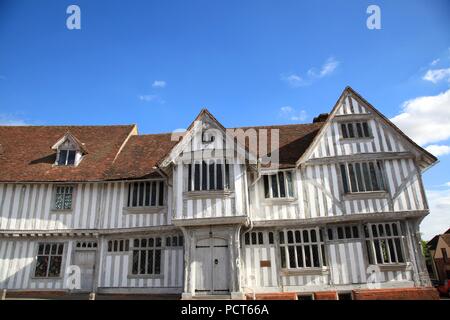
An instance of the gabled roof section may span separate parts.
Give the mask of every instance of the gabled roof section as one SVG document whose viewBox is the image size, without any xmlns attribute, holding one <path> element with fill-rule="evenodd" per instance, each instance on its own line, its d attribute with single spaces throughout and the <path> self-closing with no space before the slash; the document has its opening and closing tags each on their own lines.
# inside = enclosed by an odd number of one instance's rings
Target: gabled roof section
<svg viewBox="0 0 450 320">
<path fill-rule="evenodd" d="M 394 124 L 372 105 L 353 89 L 349 86 L 347 86 L 338 99 L 324 125 L 320 130 L 308 148 L 308 150 L 297 160 L 297 165 L 299 165 L 307 159 L 323 135 L 325 131 L 329 126 L 336 115 L 338 109 L 346 97 L 350 95 L 354 98 L 366 108 L 367 108 L 379 119 L 392 129 L 396 135 L 411 147 L 415 151 L 416 157 L 422 169 L 425 169 L 437 161 L 436 157 L 420 146 L 416 143 L 404 133 Z"/>
<path fill-rule="evenodd" d="M 83 143 L 77 139 L 74 135 L 69 132 L 71 131 L 68 131 L 50 148 L 57 151 L 60 147 L 62 145 L 68 140 L 74 145 L 76 146 L 78 150 L 85 154 L 87 154 L 88 153 L 86 148 L 85 143 Z"/>
<path fill-rule="evenodd" d="M 164 155 L 158 163 L 158 166 L 162 167 L 166 167 L 179 156 L 192 140 L 195 134 L 202 130 L 205 123 L 210 123 L 216 125 L 218 129 L 226 136 L 226 128 L 205 108 L 200 111 L 200 112 L 194 120 L 189 126 L 185 132 L 179 133 L 174 133 L 171 138 L 173 140 L 180 139 L 175 144 L 171 150 Z"/>
<path fill-rule="evenodd" d="M 122 125 L 118 126 L 0 126 L 0 143 L 2 147 L 2 152 L 0 156 L 0 182 L 44 182 L 48 181 L 63 182 L 99 181 L 104 179 L 106 170 L 110 167 L 116 155 L 131 132 L 136 129 L 134 125 Z M 68 132 L 80 142 L 84 142 L 85 149 L 90 151 L 77 166 L 55 166 L 56 152 L 51 149 L 52 144 L 64 137 Z"/>
</svg>

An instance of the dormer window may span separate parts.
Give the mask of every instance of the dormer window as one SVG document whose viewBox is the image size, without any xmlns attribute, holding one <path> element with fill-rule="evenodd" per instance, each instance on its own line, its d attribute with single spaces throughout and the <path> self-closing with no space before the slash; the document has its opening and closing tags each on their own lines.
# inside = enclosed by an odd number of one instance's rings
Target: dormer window
<svg viewBox="0 0 450 320">
<path fill-rule="evenodd" d="M 59 153 L 57 165 L 74 165 L 75 163 L 76 154 L 76 150 L 60 150 Z"/>
<path fill-rule="evenodd" d="M 64 136 L 60 138 L 52 148 L 54 150 L 56 150 L 56 158 L 55 165 L 62 166 L 77 166 L 81 160 L 84 154 L 88 154 L 84 145 L 69 132 L 67 132 Z"/>
</svg>

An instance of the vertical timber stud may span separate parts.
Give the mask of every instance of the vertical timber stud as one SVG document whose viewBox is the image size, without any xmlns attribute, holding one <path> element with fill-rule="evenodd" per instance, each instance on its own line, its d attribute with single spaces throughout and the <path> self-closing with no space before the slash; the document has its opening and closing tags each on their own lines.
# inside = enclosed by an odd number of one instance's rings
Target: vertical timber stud
<svg viewBox="0 0 450 320">
<path fill-rule="evenodd" d="M 89 298 L 91 300 L 95 300 L 95 294 L 97 291 L 99 282 L 98 280 L 100 273 L 100 262 L 103 256 L 104 252 L 104 238 L 96 233 L 95 238 L 97 242 L 97 247 L 95 253 L 96 254 L 95 258 L 94 271 L 92 289 L 93 299 Z"/>
<path fill-rule="evenodd" d="M 231 299 L 244 299 L 244 296 L 242 288 L 241 280 L 241 265 L 242 261 L 241 257 L 240 234 L 242 225 L 238 225 L 231 236 L 232 241 L 231 242 L 231 248 L 230 248 L 234 255 L 234 259 L 233 264 L 235 269 L 233 273 L 234 279 L 232 286 Z"/>
<path fill-rule="evenodd" d="M 183 284 L 183 288 L 182 299 L 188 299 L 192 298 L 192 295 L 188 293 L 190 293 L 190 277 L 191 279 L 190 270 L 190 252 L 192 245 L 191 238 L 188 231 L 185 227 L 180 227 L 183 234 L 184 242 L 183 240 L 184 246 L 184 263 L 183 270 L 184 268 L 183 277 L 184 275 Z"/>
<path fill-rule="evenodd" d="M 420 230 L 420 223 L 423 218 L 419 218 L 411 221 L 411 223 L 414 232 L 412 233 L 413 237 L 413 242 L 415 243 L 417 255 L 416 255 L 418 268 L 419 274 L 418 272 L 419 279 L 421 286 L 427 287 L 431 287 L 431 282 L 429 276 L 426 266 L 426 262 L 422 250 Z"/>
<path fill-rule="evenodd" d="M 410 225 L 410 221 L 408 220 L 404 220 L 402 225 L 406 230 L 406 237 L 408 253 L 409 258 L 411 261 L 413 269 L 413 275 L 412 275 L 415 286 L 420 286 L 419 275 L 418 265 L 416 259 L 415 240 L 413 239 L 413 235 L 411 231 Z"/>
</svg>

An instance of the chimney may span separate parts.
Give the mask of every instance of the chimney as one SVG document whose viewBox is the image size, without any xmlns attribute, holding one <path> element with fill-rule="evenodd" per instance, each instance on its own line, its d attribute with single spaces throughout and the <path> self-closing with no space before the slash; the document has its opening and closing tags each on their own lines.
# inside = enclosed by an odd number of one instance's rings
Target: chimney
<svg viewBox="0 0 450 320">
<path fill-rule="evenodd" d="M 320 114 L 319 115 L 315 117 L 314 116 L 313 123 L 324 122 L 326 121 L 329 115 L 328 113 L 324 113 Z"/>
</svg>

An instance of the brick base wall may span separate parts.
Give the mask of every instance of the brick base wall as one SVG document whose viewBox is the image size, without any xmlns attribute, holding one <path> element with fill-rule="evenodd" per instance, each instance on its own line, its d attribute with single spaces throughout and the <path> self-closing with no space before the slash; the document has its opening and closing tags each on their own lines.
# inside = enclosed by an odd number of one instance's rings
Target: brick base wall
<svg viewBox="0 0 450 320">
<path fill-rule="evenodd" d="M 314 295 L 314 300 L 337 300 L 337 292 L 335 291 L 324 291 L 322 292 L 315 292 Z"/>
<path fill-rule="evenodd" d="M 355 300 L 439 300 L 439 294 L 435 288 L 430 287 L 428 288 L 394 288 L 390 289 L 354 290 L 353 292 L 353 296 Z"/>
<path fill-rule="evenodd" d="M 289 293 L 283 292 L 285 293 L 280 293 L 256 294 L 255 296 L 257 301 L 258 300 L 298 300 L 297 297 L 297 293 L 293 292 L 287 292 Z M 253 300 L 253 295 L 251 294 L 246 294 L 246 299 L 249 300 Z"/>
</svg>

